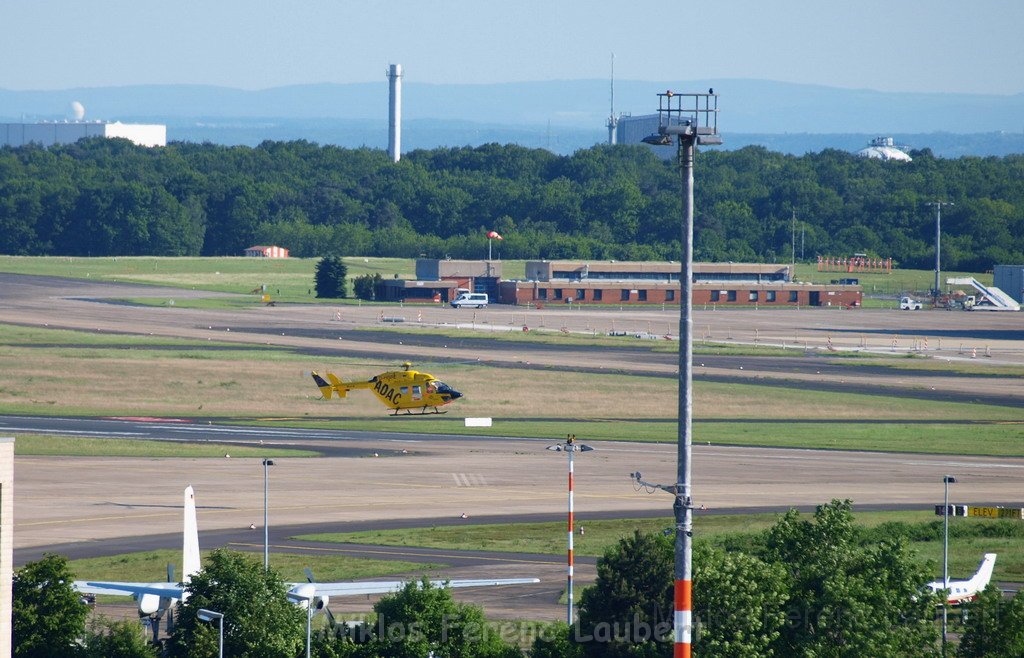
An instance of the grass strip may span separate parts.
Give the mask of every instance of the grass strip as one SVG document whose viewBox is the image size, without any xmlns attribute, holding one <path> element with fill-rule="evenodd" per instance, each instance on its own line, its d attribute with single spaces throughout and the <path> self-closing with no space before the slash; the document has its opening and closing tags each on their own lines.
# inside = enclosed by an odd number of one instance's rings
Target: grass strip
<svg viewBox="0 0 1024 658">
<path fill-rule="evenodd" d="M 127 457 L 168 458 L 224 458 L 228 453 L 233 457 L 318 457 L 318 452 L 306 450 L 265 447 L 251 447 L 232 444 L 178 442 L 178 441 L 89 438 L 33 434 L 16 434 L 15 451 L 16 456 Z"/>
<path fill-rule="evenodd" d="M 433 548 L 448 550 L 471 550 L 561 555 L 566 551 L 565 522 L 542 523 L 453 526 L 346 533 L 326 533 L 297 536 L 297 540 Z M 970 577 L 985 552 L 996 552 L 998 556 L 994 579 L 1024 582 L 1024 521 L 1002 521 L 968 517 L 950 519 L 950 573 L 957 578 Z M 857 512 L 854 520 L 860 530 L 862 542 L 869 543 L 901 535 L 909 540 L 920 561 L 941 564 L 941 519 L 927 511 Z M 698 514 L 694 518 L 694 534 L 698 541 L 707 541 L 727 549 L 749 549 L 758 541 L 759 533 L 771 527 L 781 514 Z M 644 532 L 668 532 L 675 525 L 670 516 L 660 518 L 577 521 L 577 533 L 574 539 L 574 550 L 577 555 L 600 557 L 606 548 L 637 530 Z"/>
<path fill-rule="evenodd" d="M 810 449 L 858 450 L 870 451 L 993 456 L 1024 456 L 1024 421 L 961 423 L 859 423 L 846 421 L 824 422 L 802 422 L 781 419 L 777 422 L 730 422 L 694 421 L 693 442 L 699 445 L 734 445 Z M 571 433 L 586 441 L 629 441 L 671 443 L 678 441 L 676 423 L 671 420 L 659 423 L 612 420 L 567 419 L 551 421 L 518 421 L 514 419 L 496 419 L 494 425 L 487 429 L 487 435 L 514 438 L 552 438 Z M 480 435 L 480 429 L 429 419 L 403 419 L 399 417 L 388 420 L 386 426 L 377 421 L 366 422 L 354 421 L 288 422 L 288 426 L 373 431 L 387 431 L 429 434 Z"/>
<path fill-rule="evenodd" d="M 168 337 L 143 336 L 137 334 L 88 331 L 17 325 L 0 323 L 0 344 L 9 347 L 22 347 L 41 346 L 46 347 L 73 346 L 91 346 L 165 347 L 206 349 L 212 347 L 238 347 L 238 343 L 231 342 L 191 340 Z"/>
<path fill-rule="evenodd" d="M 840 364 L 855 367 L 882 367 L 900 371 L 923 371 L 982 377 L 1024 378 L 1024 367 L 1009 365 L 999 365 L 980 362 L 965 361 L 961 360 L 953 361 L 937 353 L 933 353 L 929 359 L 917 359 L 909 361 L 904 359 L 895 358 L 858 360 L 850 362 L 844 361 Z M 954 350 L 946 350 L 951 354 L 955 354 Z"/>
<path fill-rule="evenodd" d="M 285 582 L 307 582 L 303 570 L 306 566 L 312 569 L 317 580 L 325 582 L 336 582 L 378 577 L 410 572 L 419 573 L 446 568 L 445 564 L 370 559 L 339 555 L 323 555 L 280 553 L 270 553 L 270 566 L 277 570 Z M 71 570 L 79 580 L 86 579 L 96 581 L 158 582 L 166 580 L 166 567 L 169 563 L 175 565 L 175 578 L 181 578 L 181 550 L 166 549 L 75 560 L 69 562 Z M 261 561 L 262 557 L 253 553 L 253 559 Z M 203 557 L 208 556 L 209 552 L 204 550 Z"/>
</svg>

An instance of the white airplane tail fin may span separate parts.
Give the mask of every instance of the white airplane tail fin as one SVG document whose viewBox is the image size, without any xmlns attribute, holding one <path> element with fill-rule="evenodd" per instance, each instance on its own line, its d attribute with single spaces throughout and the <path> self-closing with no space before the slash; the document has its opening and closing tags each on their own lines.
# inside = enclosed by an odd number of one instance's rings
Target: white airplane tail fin
<svg viewBox="0 0 1024 658">
<path fill-rule="evenodd" d="M 993 553 L 986 553 L 983 558 L 975 575 L 970 580 L 970 588 L 979 591 L 983 590 L 990 582 L 993 572 L 997 554 Z"/>
<path fill-rule="evenodd" d="M 201 567 L 195 501 L 193 488 L 190 484 L 184 491 L 183 555 L 183 568 L 182 583 L 187 586 L 193 575 L 199 572 Z"/>
</svg>

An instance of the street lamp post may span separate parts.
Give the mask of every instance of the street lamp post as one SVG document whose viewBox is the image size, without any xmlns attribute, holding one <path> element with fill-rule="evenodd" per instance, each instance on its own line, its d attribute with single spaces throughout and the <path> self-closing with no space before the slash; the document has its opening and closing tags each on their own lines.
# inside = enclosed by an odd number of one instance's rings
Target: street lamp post
<svg viewBox="0 0 1024 658">
<path fill-rule="evenodd" d="M 264 529 L 264 565 L 265 569 L 269 569 L 269 537 L 268 514 L 268 477 L 269 467 L 275 465 L 274 460 L 265 458 L 261 461 L 264 467 L 264 517 L 263 521 Z"/>
<path fill-rule="evenodd" d="M 949 498 L 948 494 L 949 484 L 955 484 L 957 481 L 955 477 L 948 475 L 943 476 L 944 489 L 943 524 L 944 528 L 943 541 L 943 589 L 942 616 L 942 655 L 946 657 L 947 643 L 947 626 L 948 590 L 949 581 L 948 572 L 948 536 Z"/>
<path fill-rule="evenodd" d="M 693 332 L 692 309 L 694 197 L 694 157 L 696 145 L 719 146 L 723 141 L 717 130 L 718 95 L 710 88 L 707 94 L 676 94 L 671 91 L 659 94 L 659 127 L 657 133 L 643 139 L 645 143 L 656 145 L 677 145 L 677 154 L 682 176 L 682 204 L 683 212 L 681 238 L 679 383 L 678 406 L 677 472 L 676 485 L 658 486 L 675 496 L 673 507 L 676 526 L 674 580 L 674 658 L 690 658 L 692 647 L 692 493 L 691 487 L 692 413 L 692 340 Z"/>
<path fill-rule="evenodd" d="M 593 447 L 575 442 L 575 435 L 569 434 L 565 443 L 548 446 L 547 449 L 558 452 L 565 451 L 568 457 L 568 515 L 567 584 L 567 624 L 571 627 L 574 623 L 573 602 L 574 550 L 574 453 L 592 451 Z"/>
<path fill-rule="evenodd" d="M 219 627 L 219 636 L 218 657 L 223 658 L 223 622 L 224 614 L 207 609 L 200 609 L 197 613 L 197 617 L 201 620 L 207 622 L 217 620 Z"/>
<path fill-rule="evenodd" d="M 304 595 L 297 592 L 289 592 L 286 597 L 294 603 L 304 603 L 307 613 L 306 636 L 306 658 L 310 658 L 311 636 L 311 621 L 313 604 L 315 597 L 311 595 Z"/>
</svg>

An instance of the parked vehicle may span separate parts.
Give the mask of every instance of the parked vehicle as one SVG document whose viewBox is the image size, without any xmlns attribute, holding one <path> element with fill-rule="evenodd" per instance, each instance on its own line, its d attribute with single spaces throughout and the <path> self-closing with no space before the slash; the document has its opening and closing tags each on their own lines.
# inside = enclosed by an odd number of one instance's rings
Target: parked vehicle
<svg viewBox="0 0 1024 658">
<path fill-rule="evenodd" d="M 903 297 L 900 301 L 900 310 L 919 310 L 923 308 L 922 304 L 910 297 Z"/>
<path fill-rule="evenodd" d="M 454 308 L 470 307 L 481 308 L 485 308 L 489 302 L 489 296 L 485 293 L 463 293 L 449 303 Z"/>
</svg>

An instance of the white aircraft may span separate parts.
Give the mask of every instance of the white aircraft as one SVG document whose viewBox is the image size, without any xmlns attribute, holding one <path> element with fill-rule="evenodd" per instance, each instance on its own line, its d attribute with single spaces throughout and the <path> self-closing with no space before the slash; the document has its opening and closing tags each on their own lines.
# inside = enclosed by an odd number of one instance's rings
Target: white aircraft
<svg viewBox="0 0 1024 658">
<path fill-rule="evenodd" d="M 187 588 L 192 576 L 200 571 L 200 556 L 194 490 L 189 486 L 184 490 L 183 575 L 181 582 L 124 582 L 74 581 L 74 588 L 82 594 L 133 596 L 139 603 L 139 616 L 149 618 L 154 627 L 154 640 L 159 632 L 160 618 L 179 601 L 185 601 L 188 596 Z M 299 605 L 304 609 L 311 604 L 316 612 L 325 612 L 330 618 L 333 626 L 333 616 L 327 608 L 329 597 L 377 594 L 399 591 L 406 581 L 314 582 L 311 572 L 307 568 L 306 572 L 309 583 L 288 583 L 290 600 L 301 600 Z M 438 580 L 431 581 L 432 586 L 456 588 L 539 583 L 539 579 L 533 578 L 510 579 Z M 173 580 L 170 566 L 168 572 L 168 581 Z"/>
<path fill-rule="evenodd" d="M 968 580 L 949 580 L 946 587 L 941 580 L 928 583 L 927 587 L 937 594 L 948 589 L 947 604 L 955 605 L 974 600 L 977 596 L 989 583 L 992 576 L 997 554 L 993 553 L 985 553 L 977 572 Z"/>
</svg>

